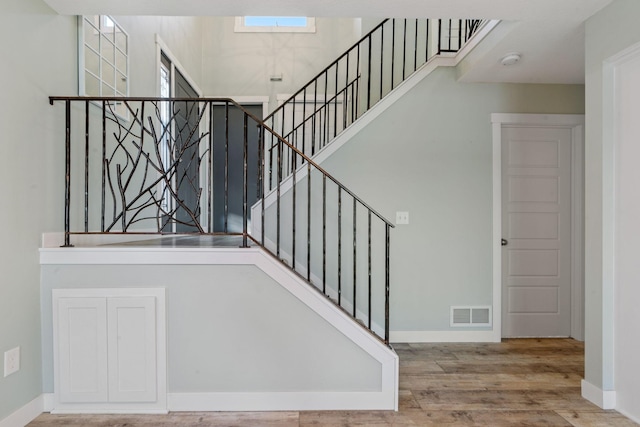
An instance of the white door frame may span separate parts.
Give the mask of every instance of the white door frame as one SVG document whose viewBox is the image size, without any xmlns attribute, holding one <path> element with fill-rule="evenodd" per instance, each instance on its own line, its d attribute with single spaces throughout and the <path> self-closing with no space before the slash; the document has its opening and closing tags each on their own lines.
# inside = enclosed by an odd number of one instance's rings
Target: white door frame
<svg viewBox="0 0 640 427">
<path fill-rule="evenodd" d="M 492 247 L 493 259 L 493 332 L 495 341 L 500 341 L 502 337 L 502 252 L 501 244 L 502 232 L 502 127 L 506 125 L 519 125 L 566 128 L 571 130 L 571 222 L 571 332 L 571 336 L 579 340 L 584 340 L 584 280 L 583 276 L 584 250 L 583 244 L 584 238 L 583 222 L 584 216 L 584 115 L 542 114 L 513 114 L 493 113 L 491 117 L 493 129 L 493 237 Z"/>
</svg>

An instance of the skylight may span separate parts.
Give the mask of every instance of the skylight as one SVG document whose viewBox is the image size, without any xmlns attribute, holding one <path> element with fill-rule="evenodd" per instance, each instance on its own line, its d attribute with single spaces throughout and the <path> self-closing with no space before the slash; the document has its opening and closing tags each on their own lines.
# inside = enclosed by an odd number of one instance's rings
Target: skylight
<svg viewBox="0 0 640 427">
<path fill-rule="evenodd" d="M 294 17 L 272 16 L 244 16 L 244 25 L 248 27 L 307 27 L 307 17 Z"/>
</svg>

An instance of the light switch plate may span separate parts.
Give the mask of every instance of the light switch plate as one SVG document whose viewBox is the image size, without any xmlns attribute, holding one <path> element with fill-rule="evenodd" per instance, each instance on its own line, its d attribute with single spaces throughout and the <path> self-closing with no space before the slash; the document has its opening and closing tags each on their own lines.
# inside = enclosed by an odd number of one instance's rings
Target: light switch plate
<svg viewBox="0 0 640 427">
<path fill-rule="evenodd" d="M 398 211 L 397 213 L 396 211 L 396 225 L 405 225 L 409 224 L 409 212 L 402 212 Z"/>
<path fill-rule="evenodd" d="M 4 378 L 16 372 L 20 369 L 20 346 L 12 349 L 5 352 L 4 355 Z"/>
</svg>

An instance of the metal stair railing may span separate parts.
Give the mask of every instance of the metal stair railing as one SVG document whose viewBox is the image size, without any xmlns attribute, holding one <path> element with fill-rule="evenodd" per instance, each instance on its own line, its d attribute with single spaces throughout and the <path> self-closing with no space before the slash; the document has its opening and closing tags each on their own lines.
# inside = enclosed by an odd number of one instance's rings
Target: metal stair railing
<svg viewBox="0 0 640 427">
<path fill-rule="evenodd" d="M 434 56 L 458 51 L 476 34 L 485 21 L 476 19 L 385 19 L 266 117 L 263 122 L 276 131 L 294 147 L 306 156 L 311 158 L 328 143 Z M 293 168 L 302 165 L 288 158 L 284 163 L 281 179 L 285 179 L 293 173 Z M 275 162 L 278 141 L 274 139 L 266 144 L 269 163 Z M 269 178 L 269 189 L 273 189 L 278 178 L 272 174 Z"/>
<path fill-rule="evenodd" d="M 65 178 L 64 189 L 64 247 L 72 246 L 71 236 L 91 234 L 134 234 L 224 236 L 237 239 L 241 247 L 260 245 L 388 345 L 389 341 L 390 255 L 390 230 L 395 226 L 318 165 L 302 151 L 231 99 L 221 98 L 50 97 L 50 104 L 64 103 Z M 284 159 L 305 167 L 291 172 L 299 175 L 286 190 L 281 188 Z M 276 201 L 268 206 L 264 203 L 270 176 L 274 171 L 279 178 L 274 185 Z M 275 157 L 272 163 L 266 158 L 265 141 L 275 145 Z M 253 215 L 249 208 L 254 204 L 261 206 Z"/>
</svg>

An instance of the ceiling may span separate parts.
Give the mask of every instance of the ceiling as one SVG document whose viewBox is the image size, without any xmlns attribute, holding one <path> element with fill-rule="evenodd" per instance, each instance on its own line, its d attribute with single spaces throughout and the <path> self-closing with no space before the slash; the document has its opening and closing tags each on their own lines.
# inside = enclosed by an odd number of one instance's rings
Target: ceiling
<svg viewBox="0 0 640 427">
<path fill-rule="evenodd" d="M 483 18 L 504 20 L 475 54 L 471 56 L 465 65 L 461 80 L 472 82 L 570 83 L 584 83 L 584 21 L 613 0 L 369 0 L 119 0 L 43 0 L 59 14 L 68 15 L 107 14 L 112 15 L 234 16 L 243 15 L 341 17 Z M 500 59 L 510 52 L 519 52 L 523 58 L 518 64 L 507 67 L 500 64 Z"/>
</svg>

